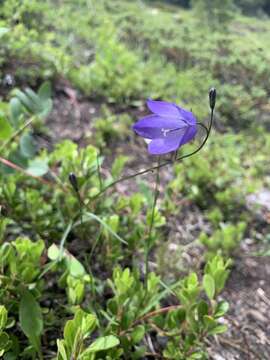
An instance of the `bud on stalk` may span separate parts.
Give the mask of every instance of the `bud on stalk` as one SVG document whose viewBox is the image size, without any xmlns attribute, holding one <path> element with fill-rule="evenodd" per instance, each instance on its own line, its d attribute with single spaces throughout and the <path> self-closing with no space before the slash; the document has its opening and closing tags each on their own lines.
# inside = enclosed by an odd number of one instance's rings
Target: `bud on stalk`
<svg viewBox="0 0 270 360">
<path fill-rule="evenodd" d="M 212 111 L 214 110 L 216 102 L 216 90 L 215 88 L 211 88 L 209 92 L 209 104 Z"/>
<path fill-rule="evenodd" d="M 70 173 L 69 176 L 69 181 L 73 188 L 75 192 L 78 192 L 79 190 L 77 179 L 76 175 L 74 173 Z"/>
</svg>

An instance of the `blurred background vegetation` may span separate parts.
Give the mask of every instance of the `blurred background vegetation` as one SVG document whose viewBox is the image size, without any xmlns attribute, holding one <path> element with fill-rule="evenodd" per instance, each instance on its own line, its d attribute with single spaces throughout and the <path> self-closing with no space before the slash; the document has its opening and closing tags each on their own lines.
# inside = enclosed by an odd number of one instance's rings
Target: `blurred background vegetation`
<svg viewBox="0 0 270 360">
<path fill-rule="evenodd" d="M 215 85 L 219 91 L 219 124 L 223 123 L 235 129 L 266 123 L 269 109 L 269 21 L 266 16 L 270 6 L 263 1 L 218 1 L 197 0 L 192 2 L 170 1 L 98 1 L 67 1 L 51 2 L 10 0 L 1 2 L 0 25 L 11 29 L 5 36 L 1 43 L 0 58 L 3 86 L 13 77 L 17 84 L 26 83 L 35 87 L 44 79 L 56 80 L 60 78 L 65 78 L 85 95 L 94 99 L 103 98 L 105 102 L 134 105 L 148 97 L 173 100 L 182 104 L 187 103 L 199 117 L 203 118 L 207 115 L 206 96 L 208 86 Z M 245 17 L 248 12 L 253 17 Z"/>
</svg>

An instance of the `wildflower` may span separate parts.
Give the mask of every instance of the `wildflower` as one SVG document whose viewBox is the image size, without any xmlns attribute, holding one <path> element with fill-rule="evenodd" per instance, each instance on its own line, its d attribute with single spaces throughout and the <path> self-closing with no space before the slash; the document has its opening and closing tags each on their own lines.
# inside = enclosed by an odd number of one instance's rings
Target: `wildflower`
<svg viewBox="0 0 270 360">
<path fill-rule="evenodd" d="M 133 125 L 133 130 L 140 136 L 148 140 L 148 150 L 150 154 L 159 155 L 175 151 L 185 144 L 191 141 L 195 137 L 197 130 L 197 123 L 196 119 L 191 112 L 181 108 L 175 104 L 162 101 L 147 100 L 147 105 L 149 109 L 153 114 L 143 118 Z"/>
</svg>

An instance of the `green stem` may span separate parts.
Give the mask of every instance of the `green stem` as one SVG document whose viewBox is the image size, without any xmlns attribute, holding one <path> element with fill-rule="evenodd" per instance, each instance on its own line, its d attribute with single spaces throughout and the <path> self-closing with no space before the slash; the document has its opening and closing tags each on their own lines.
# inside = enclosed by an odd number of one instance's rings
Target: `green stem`
<svg viewBox="0 0 270 360">
<path fill-rule="evenodd" d="M 156 176 L 154 193 L 154 197 L 150 222 L 148 234 L 147 239 L 145 243 L 145 285 L 147 289 L 147 285 L 149 270 L 149 254 L 151 246 L 151 239 L 155 218 L 155 214 L 156 206 L 159 194 L 160 174 L 160 166 L 159 168 L 160 162 L 160 156 L 158 159 L 158 164 L 156 172 Z"/>
<path fill-rule="evenodd" d="M 41 341 L 39 338 L 38 342 L 38 346 L 37 351 L 39 359 L 39 360 L 43 360 L 43 357 L 41 345 Z"/>
<path fill-rule="evenodd" d="M 5 141 L 0 148 L 0 154 L 12 141 L 26 129 L 35 119 L 36 118 L 32 117 L 16 131 L 12 134 L 10 138 Z"/>
<path fill-rule="evenodd" d="M 97 152 L 96 160 L 97 164 L 97 168 L 99 183 L 99 190 L 101 193 L 102 189 L 102 180 L 100 167 L 99 158 L 99 152 Z"/>
</svg>

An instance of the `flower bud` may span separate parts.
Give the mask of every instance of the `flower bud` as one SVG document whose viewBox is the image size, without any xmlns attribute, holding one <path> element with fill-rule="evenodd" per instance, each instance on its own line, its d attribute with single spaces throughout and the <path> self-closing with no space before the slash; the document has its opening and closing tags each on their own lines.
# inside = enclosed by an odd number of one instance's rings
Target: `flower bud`
<svg viewBox="0 0 270 360">
<path fill-rule="evenodd" d="M 79 190 L 77 179 L 76 175 L 74 173 L 70 173 L 69 176 L 69 181 L 73 188 L 75 192 L 78 192 Z"/>
<path fill-rule="evenodd" d="M 8 211 L 5 205 L 0 205 L 0 217 L 7 217 L 8 215 Z"/>
<path fill-rule="evenodd" d="M 211 110 L 214 110 L 216 102 L 216 90 L 215 88 L 211 88 L 209 92 L 209 103 Z"/>
</svg>

